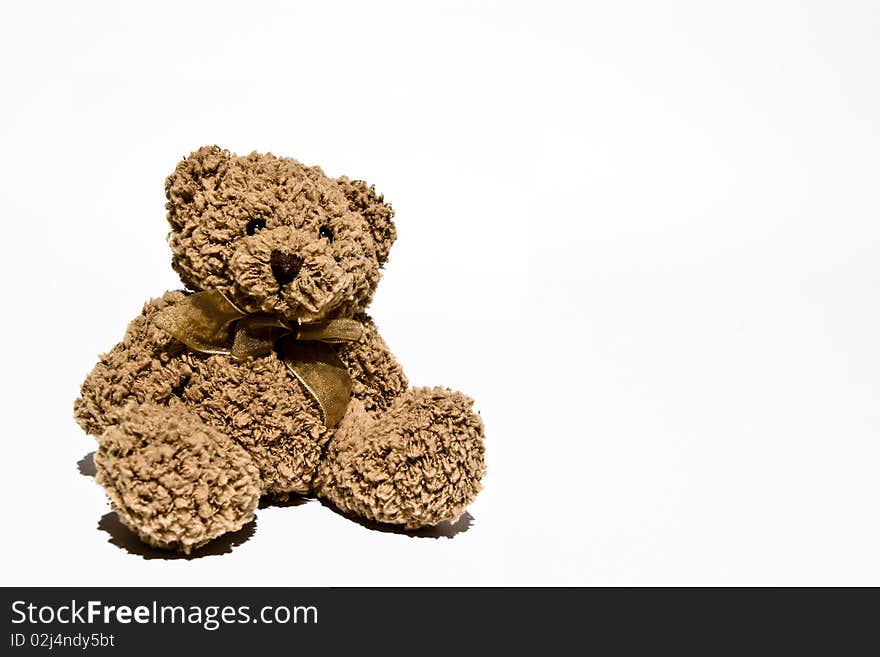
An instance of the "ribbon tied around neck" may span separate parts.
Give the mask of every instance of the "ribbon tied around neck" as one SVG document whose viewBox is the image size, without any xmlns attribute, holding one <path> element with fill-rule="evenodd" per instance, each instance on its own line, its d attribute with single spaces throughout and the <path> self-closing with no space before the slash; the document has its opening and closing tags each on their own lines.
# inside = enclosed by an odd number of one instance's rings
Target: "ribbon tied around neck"
<svg viewBox="0 0 880 657">
<path fill-rule="evenodd" d="M 331 345 L 336 343 L 357 341 L 362 336 L 363 326 L 358 320 L 343 318 L 304 323 L 286 321 L 273 315 L 245 313 L 217 289 L 192 294 L 158 313 L 154 319 L 155 324 L 194 351 L 209 354 L 228 354 L 237 362 L 270 354 L 277 342 L 281 359 L 295 378 L 299 380 L 321 409 L 325 426 L 333 428 L 340 422 L 346 411 L 350 399 L 353 382 L 346 367 Z"/>
</svg>

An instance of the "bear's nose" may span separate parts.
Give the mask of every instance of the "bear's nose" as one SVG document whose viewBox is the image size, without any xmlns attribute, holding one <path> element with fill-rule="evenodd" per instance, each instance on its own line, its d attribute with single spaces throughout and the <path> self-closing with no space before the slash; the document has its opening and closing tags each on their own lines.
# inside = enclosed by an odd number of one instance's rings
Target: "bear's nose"
<svg viewBox="0 0 880 657">
<path fill-rule="evenodd" d="M 270 264 L 273 275 L 279 284 L 285 284 L 290 282 L 295 279 L 303 264 L 303 259 L 297 255 L 291 254 L 276 250 L 273 250 L 270 256 Z"/>
</svg>

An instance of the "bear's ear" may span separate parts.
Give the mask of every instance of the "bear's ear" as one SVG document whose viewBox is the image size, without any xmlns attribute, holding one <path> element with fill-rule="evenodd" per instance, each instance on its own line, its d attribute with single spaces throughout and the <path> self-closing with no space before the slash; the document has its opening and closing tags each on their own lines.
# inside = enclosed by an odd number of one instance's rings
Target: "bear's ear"
<svg viewBox="0 0 880 657">
<path fill-rule="evenodd" d="M 213 191 L 217 180 L 225 175 L 232 155 L 228 151 L 216 146 L 204 146 L 193 152 L 178 163 L 173 173 L 166 178 L 165 189 L 167 202 L 168 220 L 174 230 L 181 229 L 185 219 L 194 212 L 201 213 L 210 200 L 210 195 L 206 195 L 205 191 Z"/>
<path fill-rule="evenodd" d="M 338 184 L 348 199 L 351 210 L 359 213 L 365 217 L 371 229 L 377 251 L 377 258 L 380 266 L 386 262 L 390 248 L 396 238 L 396 230 L 392 220 L 394 212 L 390 204 L 385 202 L 383 196 L 376 193 L 374 187 L 361 180 L 352 180 L 344 176 L 337 179 Z"/>
</svg>

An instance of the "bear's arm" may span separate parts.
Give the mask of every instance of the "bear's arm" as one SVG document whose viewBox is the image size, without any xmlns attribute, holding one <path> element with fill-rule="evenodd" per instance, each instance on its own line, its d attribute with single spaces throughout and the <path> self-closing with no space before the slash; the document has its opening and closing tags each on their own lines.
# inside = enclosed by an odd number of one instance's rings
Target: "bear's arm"
<svg viewBox="0 0 880 657">
<path fill-rule="evenodd" d="M 379 334 L 373 321 L 367 314 L 356 317 L 364 324 L 363 334 L 357 342 L 341 344 L 338 351 L 340 357 L 347 366 L 354 381 L 352 396 L 362 401 L 366 410 L 370 412 L 384 410 L 390 405 L 391 401 L 407 389 L 408 382 L 401 367 Z"/>
<path fill-rule="evenodd" d="M 74 404 L 75 419 L 87 433 L 98 436 L 112 423 L 111 412 L 131 401 L 165 403 L 175 394 L 179 394 L 193 372 L 193 361 L 183 345 L 172 338 L 154 324 L 152 320 L 158 311 L 186 297 L 183 291 L 172 291 L 146 303 L 141 314 L 130 323 L 122 341 L 101 357 L 81 386 L 81 395 Z"/>
</svg>

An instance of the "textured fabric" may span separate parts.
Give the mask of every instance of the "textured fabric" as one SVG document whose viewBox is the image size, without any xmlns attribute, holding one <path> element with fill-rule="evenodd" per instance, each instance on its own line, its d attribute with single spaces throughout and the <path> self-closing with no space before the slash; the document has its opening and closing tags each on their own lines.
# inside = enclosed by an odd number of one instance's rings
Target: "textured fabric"
<svg viewBox="0 0 880 657">
<path fill-rule="evenodd" d="M 216 289 L 192 294 L 158 312 L 152 320 L 170 335 L 194 351 L 209 354 L 228 354 L 237 362 L 269 355 L 278 344 L 278 352 L 291 374 L 297 378 L 317 402 L 327 427 L 336 427 L 344 415 L 350 398 L 352 382 L 347 369 L 330 346 L 321 342 L 335 343 L 358 340 L 363 330 L 361 323 L 351 318 L 326 319 L 304 324 L 289 322 L 272 315 L 258 314 L 249 315 L 238 308 Z"/>
<path fill-rule="evenodd" d="M 74 416 L 83 428 L 98 439 L 97 474 L 121 520 L 152 545 L 186 552 L 250 521 L 259 495 L 318 494 L 346 513 L 414 529 L 456 519 L 477 494 L 485 470 L 482 421 L 465 395 L 442 388 L 408 388 L 408 381 L 366 312 L 395 236 L 392 208 L 365 182 L 326 177 L 320 169 L 266 153 L 239 157 L 215 147 L 204 147 L 183 160 L 165 183 L 173 265 L 190 291 L 219 290 L 246 313 L 268 313 L 293 323 L 351 317 L 364 325 L 358 340 L 329 345 L 351 376 L 351 403 L 336 430 L 325 427 L 316 399 L 290 373 L 276 350 L 237 362 L 228 353 L 194 353 L 155 324 L 157 314 L 183 301 L 188 293 L 175 290 L 149 302 L 129 326 L 122 341 L 101 357 L 82 385 Z"/>
<path fill-rule="evenodd" d="M 398 397 L 387 411 L 372 415 L 357 407 L 352 409 L 331 443 L 326 457 L 320 465 L 316 485 L 318 492 L 341 510 L 379 522 L 401 524 L 413 529 L 457 519 L 480 490 L 480 480 L 485 471 L 482 422 L 471 410 L 472 400 L 459 393 L 440 388 L 419 388 L 410 390 Z"/>
<path fill-rule="evenodd" d="M 236 531 L 252 519 L 260 494 L 259 474 L 247 452 L 223 434 L 209 427 L 178 405 L 160 406 L 146 404 L 132 406 L 119 414 L 121 420 L 105 433 L 95 454 L 96 478 L 105 488 L 121 521 L 136 532 L 147 543 L 157 547 L 177 549 L 186 553 L 229 531 Z"/>
</svg>

